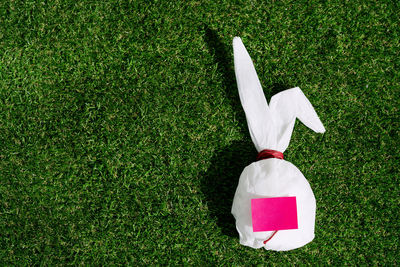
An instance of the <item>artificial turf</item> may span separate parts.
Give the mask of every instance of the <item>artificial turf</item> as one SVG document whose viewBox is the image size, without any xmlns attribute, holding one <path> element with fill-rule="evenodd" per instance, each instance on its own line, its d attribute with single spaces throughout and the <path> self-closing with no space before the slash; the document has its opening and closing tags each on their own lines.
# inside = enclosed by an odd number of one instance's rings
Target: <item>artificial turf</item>
<svg viewBox="0 0 400 267">
<path fill-rule="evenodd" d="M 137 1 L 28 1 L 0 1 L 0 259 L 1 265 L 100 265 L 129 264 L 134 265 L 285 265 L 302 264 L 399 265 L 399 166 L 400 49 L 399 6 L 396 1 Z M 317 201 L 315 240 L 302 248 L 287 252 L 275 252 L 241 246 L 230 211 L 234 193 L 241 170 L 255 159 L 256 151 L 249 137 L 243 110 L 240 105 L 234 73 L 231 42 L 234 36 L 241 36 L 254 62 L 267 99 L 281 90 L 299 86 L 313 105 L 327 130 L 324 135 L 316 134 L 297 121 L 285 158 L 297 166 L 309 181 Z"/>
</svg>

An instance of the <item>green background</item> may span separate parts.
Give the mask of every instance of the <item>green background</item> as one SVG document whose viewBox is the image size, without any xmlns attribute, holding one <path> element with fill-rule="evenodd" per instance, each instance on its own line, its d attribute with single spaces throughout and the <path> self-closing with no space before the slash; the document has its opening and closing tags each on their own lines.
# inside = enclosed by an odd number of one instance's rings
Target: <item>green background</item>
<svg viewBox="0 0 400 267">
<path fill-rule="evenodd" d="M 396 1 L 148 1 L 28 1 L 0 1 L 0 263 L 21 265 L 30 264 L 133 264 L 253 265 L 310 264 L 399 264 L 399 144 L 400 52 L 399 6 Z M 309 181 L 317 201 L 315 240 L 302 248 L 287 252 L 277 252 L 253 249 L 240 245 L 230 209 L 240 173 L 256 156 L 239 100 L 233 68 L 232 41 L 233 36 L 240 36 L 252 57 L 267 98 L 282 90 L 299 86 L 313 105 L 327 130 L 323 135 L 314 133 L 297 121 L 285 158 L 297 166 Z"/>
</svg>

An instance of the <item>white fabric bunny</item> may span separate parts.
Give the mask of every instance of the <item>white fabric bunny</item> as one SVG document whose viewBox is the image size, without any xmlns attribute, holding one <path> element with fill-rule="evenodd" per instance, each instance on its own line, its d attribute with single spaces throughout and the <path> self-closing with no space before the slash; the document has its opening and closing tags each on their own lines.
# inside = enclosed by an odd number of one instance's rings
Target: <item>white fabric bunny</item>
<svg viewBox="0 0 400 267">
<path fill-rule="evenodd" d="M 314 231 L 316 204 L 314 195 L 308 182 L 298 168 L 291 163 L 283 159 L 283 153 L 289 144 L 296 118 L 316 132 L 323 133 L 325 129 L 311 104 L 303 93 L 298 87 L 283 91 L 273 96 L 268 105 L 251 59 L 240 38 L 235 36 L 233 42 L 235 73 L 241 102 L 245 113 L 251 138 L 258 152 L 266 151 L 270 158 L 257 161 L 246 167 L 241 174 L 238 186 L 233 200 L 232 213 L 236 220 L 236 227 L 240 236 L 240 243 L 253 248 L 259 248 L 263 247 L 268 250 L 284 251 L 301 247 L 312 241 L 314 237 Z M 297 215 L 298 229 L 271 231 L 253 232 L 251 204 L 251 199 L 281 197 L 289 197 L 290 195 L 296 197 L 297 205 Z M 268 150 L 281 154 L 282 158 L 270 155 Z"/>
</svg>

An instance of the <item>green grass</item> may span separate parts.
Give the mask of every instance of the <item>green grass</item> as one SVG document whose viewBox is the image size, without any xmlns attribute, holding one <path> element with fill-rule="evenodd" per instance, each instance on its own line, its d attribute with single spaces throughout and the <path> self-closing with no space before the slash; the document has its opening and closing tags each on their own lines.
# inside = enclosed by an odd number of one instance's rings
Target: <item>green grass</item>
<svg viewBox="0 0 400 267">
<path fill-rule="evenodd" d="M 304 264 L 399 265 L 399 204 L 400 50 L 399 7 L 396 1 L 233 1 L 187 1 L 180 3 L 173 1 L 96 1 L 31 1 L 1 1 L 0 6 L 0 259 L 1 265 L 53 264 L 129 264 L 260 265 Z M 324 135 L 316 134 L 298 122 L 285 157 L 302 171 L 310 183 L 317 200 L 316 237 L 312 243 L 291 252 L 274 252 L 240 246 L 230 209 L 239 176 L 244 167 L 255 159 L 256 152 L 252 144 L 239 100 L 234 76 L 231 44 L 233 36 L 241 36 L 254 61 L 267 98 L 283 89 L 299 86 L 314 106 L 327 130 Z"/>
</svg>

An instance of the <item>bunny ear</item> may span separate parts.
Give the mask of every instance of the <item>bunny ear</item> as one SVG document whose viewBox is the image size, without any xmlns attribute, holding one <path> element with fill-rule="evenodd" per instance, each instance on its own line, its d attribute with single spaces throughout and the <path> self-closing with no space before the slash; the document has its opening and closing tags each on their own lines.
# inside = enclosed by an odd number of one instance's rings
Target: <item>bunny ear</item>
<svg viewBox="0 0 400 267">
<path fill-rule="evenodd" d="M 271 110 L 280 118 L 279 121 L 284 124 L 290 124 L 296 117 L 305 125 L 309 128 L 318 133 L 324 133 L 325 129 L 313 107 L 309 101 L 300 88 L 296 87 L 279 93 L 275 95 L 271 98 L 270 105 Z"/>
<path fill-rule="evenodd" d="M 272 126 L 271 117 L 266 99 L 263 92 L 262 88 L 252 61 L 242 41 L 238 36 L 233 39 L 234 60 L 236 79 L 241 103 L 246 114 L 246 117 L 250 133 L 252 140 L 258 151 L 262 150 L 261 145 L 261 141 L 273 133 L 270 129 Z"/>
</svg>

